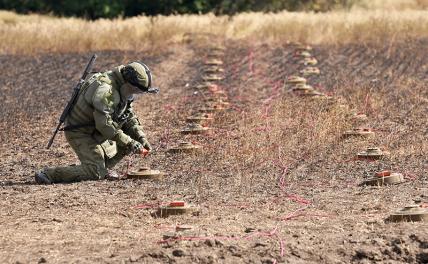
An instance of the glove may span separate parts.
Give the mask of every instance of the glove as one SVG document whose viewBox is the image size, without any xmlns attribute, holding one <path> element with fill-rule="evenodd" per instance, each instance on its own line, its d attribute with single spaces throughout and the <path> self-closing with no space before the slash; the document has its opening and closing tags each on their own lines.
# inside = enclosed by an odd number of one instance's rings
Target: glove
<svg viewBox="0 0 428 264">
<path fill-rule="evenodd" d="M 152 148 L 149 142 L 146 138 L 140 138 L 138 141 L 142 144 L 145 149 L 149 151 L 152 151 Z"/>
<path fill-rule="evenodd" d="M 139 154 L 143 153 L 144 147 L 140 142 L 133 140 L 132 140 L 130 144 L 129 143 L 128 147 L 131 153 L 138 154 Z"/>
</svg>

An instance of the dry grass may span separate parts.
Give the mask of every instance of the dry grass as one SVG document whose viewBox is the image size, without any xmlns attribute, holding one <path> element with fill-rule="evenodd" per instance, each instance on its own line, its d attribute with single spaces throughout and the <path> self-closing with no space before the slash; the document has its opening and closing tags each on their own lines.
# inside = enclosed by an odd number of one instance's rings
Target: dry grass
<svg viewBox="0 0 428 264">
<path fill-rule="evenodd" d="M 0 54 L 21 53 L 33 54 L 40 52 L 79 52 L 93 50 L 141 50 L 148 47 L 158 48 L 173 43 L 185 41 L 188 34 L 210 33 L 218 37 L 224 37 L 228 39 L 245 39 L 255 41 L 298 41 L 313 44 L 327 43 L 334 44 L 357 42 L 371 42 L 380 43 L 392 40 L 397 41 L 414 37 L 428 37 L 428 10 L 387 11 L 383 10 L 354 10 L 349 12 L 345 11 L 339 11 L 328 13 L 299 13 L 283 12 L 276 14 L 246 13 L 231 17 L 217 17 L 211 14 L 200 16 L 196 15 L 160 16 L 151 18 L 143 16 L 125 19 L 88 21 L 74 18 L 57 18 L 35 15 L 26 16 L 18 15 L 8 12 L 0 12 Z"/>
<path fill-rule="evenodd" d="M 418 132 L 410 135 L 396 124 L 390 123 L 405 112 L 412 111 L 412 120 L 422 117 L 426 99 L 416 94 L 424 94 L 422 86 L 405 80 L 401 80 L 396 83 L 401 88 L 391 94 L 390 89 L 386 86 L 374 91 L 369 87 L 349 83 L 341 94 L 347 95 L 342 101 L 293 98 L 286 95 L 273 101 L 268 115 L 265 114 L 264 108 L 253 107 L 241 115 L 228 115 L 218 126 L 228 128 L 216 141 L 215 147 L 201 159 L 201 163 L 207 163 L 206 168 L 213 168 L 212 175 L 220 167 L 224 174 L 233 176 L 231 186 L 220 186 L 221 191 L 234 187 L 244 193 L 250 193 L 258 189 L 260 185 L 276 185 L 284 174 L 286 182 L 291 183 L 317 178 L 321 181 L 332 181 L 337 173 L 356 169 L 354 164 L 347 161 L 355 157 L 356 153 L 370 146 L 378 146 L 391 152 L 391 160 L 400 161 L 400 169 L 405 172 L 409 170 L 424 171 L 424 166 L 417 163 L 417 158 L 428 151 L 428 145 L 424 143 L 420 129 L 424 127 L 424 120 L 412 121 Z M 350 118 L 350 114 L 355 111 L 368 113 L 371 118 L 369 125 L 380 130 L 375 137 L 366 140 L 350 139 L 345 140 L 341 138 L 343 132 L 357 126 Z M 415 159 L 415 163 L 404 164 L 402 160 Z M 202 186 L 210 186 L 211 178 L 207 178 Z M 370 103 L 369 108 L 365 102 L 370 93 Z M 344 102 L 349 108 L 340 107 Z M 378 117 L 389 121 L 378 121 Z M 386 168 L 391 165 L 386 161 Z M 421 165 L 415 169 L 415 164 Z M 253 106 L 258 104 L 254 101 Z"/>
<path fill-rule="evenodd" d="M 415 9 L 423 9 L 428 7 L 428 1 L 426 0 L 363 0 L 359 2 L 361 3 L 356 4 L 355 8 L 360 8 L 372 10 L 377 9 L 388 10 L 392 10 Z"/>
</svg>

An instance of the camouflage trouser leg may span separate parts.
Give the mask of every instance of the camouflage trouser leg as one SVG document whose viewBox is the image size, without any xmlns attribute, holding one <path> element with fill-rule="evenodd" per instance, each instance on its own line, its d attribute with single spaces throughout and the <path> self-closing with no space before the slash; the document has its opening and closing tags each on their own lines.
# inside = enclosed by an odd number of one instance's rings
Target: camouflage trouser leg
<svg viewBox="0 0 428 264">
<path fill-rule="evenodd" d="M 82 165 L 59 167 L 47 169 L 44 171 L 52 182 L 71 182 L 89 180 L 94 180 L 103 179 L 107 173 L 107 169 L 105 163 L 105 158 L 103 150 L 100 145 L 93 138 L 86 134 L 82 134 L 71 132 L 66 132 L 65 134 L 68 142 L 77 155 Z"/>
<path fill-rule="evenodd" d="M 45 172 L 50 180 L 55 183 L 60 182 L 72 182 L 88 180 L 95 180 L 104 179 L 107 174 L 107 169 L 112 168 L 128 154 L 127 150 L 120 148 L 117 149 L 117 153 L 113 158 L 109 159 L 106 155 L 101 145 L 94 139 L 90 135 L 72 132 L 66 132 L 65 134 L 68 142 L 77 155 L 81 163 L 80 165 L 52 168 L 46 169 Z"/>
</svg>

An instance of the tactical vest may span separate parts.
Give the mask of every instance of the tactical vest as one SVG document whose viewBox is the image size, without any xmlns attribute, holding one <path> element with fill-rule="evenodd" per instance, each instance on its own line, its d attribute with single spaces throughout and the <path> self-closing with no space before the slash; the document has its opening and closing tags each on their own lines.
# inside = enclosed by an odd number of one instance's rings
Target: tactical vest
<svg viewBox="0 0 428 264">
<path fill-rule="evenodd" d="M 65 131 L 79 131 L 89 133 L 94 133 L 95 124 L 93 115 L 94 109 L 92 102 L 92 98 L 97 88 L 106 84 L 110 86 L 116 85 L 111 81 L 113 73 L 110 71 L 103 73 L 97 73 L 93 75 L 83 84 L 75 105 L 69 116 L 67 117 Z M 114 122 L 114 126 L 119 129 L 125 124 L 131 111 L 131 106 L 132 100 L 123 101 L 119 91 L 120 87 L 117 87 L 117 89 L 111 88 L 118 93 L 118 101 L 117 105 L 113 107 L 114 113 L 110 116 Z"/>
</svg>

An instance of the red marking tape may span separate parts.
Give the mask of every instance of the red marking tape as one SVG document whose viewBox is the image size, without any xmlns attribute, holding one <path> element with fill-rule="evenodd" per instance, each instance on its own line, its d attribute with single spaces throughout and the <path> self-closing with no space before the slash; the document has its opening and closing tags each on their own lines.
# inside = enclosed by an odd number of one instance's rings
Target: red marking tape
<svg viewBox="0 0 428 264">
<path fill-rule="evenodd" d="M 376 176 L 379 177 L 384 177 L 389 176 L 391 175 L 391 171 L 386 170 L 384 171 L 383 171 L 375 173 Z"/>
<path fill-rule="evenodd" d="M 185 202 L 183 201 L 172 201 L 174 202 L 170 202 L 169 206 L 172 207 L 183 207 L 185 206 Z"/>
</svg>

